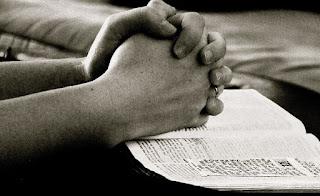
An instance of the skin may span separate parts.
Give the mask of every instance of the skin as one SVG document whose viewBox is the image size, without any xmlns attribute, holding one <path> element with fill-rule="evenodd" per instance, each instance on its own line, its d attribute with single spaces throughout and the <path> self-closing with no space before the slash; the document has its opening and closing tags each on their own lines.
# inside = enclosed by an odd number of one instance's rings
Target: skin
<svg viewBox="0 0 320 196">
<path fill-rule="evenodd" d="M 108 67 L 112 55 L 119 45 L 133 34 L 141 32 L 149 36 L 160 39 L 171 38 L 179 34 L 172 46 L 172 53 L 177 58 L 183 58 L 191 52 L 198 43 L 202 35 L 205 25 L 203 18 L 198 13 L 192 12 L 177 14 L 174 8 L 160 0 L 151 0 L 147 6 L 112 15 L 107 18 L 95 40 L 86 58 L 41 60 L 21 62 L 7 62 L 1 63 L 0 82 L 0 100 L 18 97 L 39 92 L 87 82 L 95 79 L 105 72 Z M 210 32 L 207 37 L 208 43 L 199 53 L 199 60 L 201 64 L 208 65 L 216 64 L 214 72 L 218 72 L 227 77 L 231 78 L 230 70 L 225 71 L 226 67 L 220 69 L 223 63 L 215 63 L 225 55 L 226 49 L 225 39 L 218 32 Z M 220 92 L 222 91 L 225 80 L 218 81 L 217 79 L 213 79 L 211 84 L 219 86 Z"/>
<path fill-rule="evenodd" d="M 201 111 L 206 107 L 209 94 L 212 93 L 211 83 L 208 78 L 209 73 L 212 68 L 211 66 L 202 66 L 198 63 L 197 58 L 198 51 L 206 44 L 206 34 L 194 50 L 186 57 L 180 60 L 172 57 L 170 50 L 171 41 L 167 40 L 162 41 L 151 39 L 140 34 L 132 37 L 119 47 L 111 61 L 109 69 L 106 73 L 106 77 L 114 82 L 112 86 L 116 89 L 123 89 L 122 96 L 110 94 L 113 104 L 118 105 L 120 109 L 114 112 L 119 115 L 116 118 L 120 121 L 119 126 L 126 125 L 124 122 L 133 121 L 128 127 L 123 129 L 125 134 L 130 133 L 128 139 L 144 136 L 147 132 L 148 135 L 156 134 L 185 127 L 197 126 L 205 123 L 208 116 Z M 208 99 L 214 99 L 214 107 L 218 114 L 221 112 L 223 106 L 219 100 L 213 96 Z M 128 113 L 122 109 L 125 102 L 125 108 L 129 108 L 133 111 Z M 149 119 L 144 123 L 135 124 L 135 122 L 143 122 L 145 119 Z M 102 77 L 100 81 L 104 81 Z"/>
<path fill-rule="evenodd" d="M 108 44 L 109 37 L 98 36 L 91 51 L 85 59 L 54 60 L 46 61 L 5 63 L 1 65 L 0 88 L 3 96 L 0 102 L 0 154 L 1 170 L 14 167 L 27 165 L 31 161 L 36 161 L 39 157 L 48 156 L 69 146 L 82 146 L 98 144 L 107 148 L 111 148 L 122 142 L 136 138 L 165 132 L 184 127 L 196 126 L 205 123 L 209 114 L 215 115 L 221 112 L 223 105 L 217 98 L 212 86 L 217 84 L 222 91 L 223 85 L 231 81 L 231 73 L 221 60 L 225 53 L 225 41 L 219 34 L 209 34 L 201 30 L 201 35 L 196 45 L 187 56 L 180 58 L 173 51 L 181 36 L 161 40 L 151 38 L 141 34 L 130 36 L 119 48 L 119 43 L 110 48 Z M 180 29 L 182 35 L 190 29 L 190 17 L 200 19 L 198 14 L 177 15 L 171 21 Z M 91 66 L 96 66 L 95 59 L 102 60 L 107 64 L 108 69 L 97 78 L 86 69 Z M 210 61 L 215 58 L 219 60 L 206 66 L 200 59 L 208 61 L 204 54 L 209 49 L 214 55 Z M 110 57 L 105 58 L 109 52 L 113 53 Z M 215 77 L 218 73 L 224 77 Z M 106 51 L 102 53 L 96 51 Z"/>
</svg>

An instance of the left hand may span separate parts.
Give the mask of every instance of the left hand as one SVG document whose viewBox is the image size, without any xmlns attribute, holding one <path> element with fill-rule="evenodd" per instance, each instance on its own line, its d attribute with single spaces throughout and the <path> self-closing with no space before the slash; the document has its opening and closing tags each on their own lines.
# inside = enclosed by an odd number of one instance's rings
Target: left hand
<svg viewBox="0 0 320 196">
<path fill-rule="evenodd" d="M 173 52 L 177 58 L 183 58 L 191 52 L 199 42 L 203 33 L 205 26 L 204 19 L 198 14 L 194 12 L 176 15 L 176 9 L 160 0 L 151 0 L 147 6 L 137 8 L 109 16 L 104 23 L 93 44 L 90 49 L 87 57 L 84 63 L 83 72 L 87 81 L 93 80 L 102 75 L 107 70 L 111 58 L 115 50 L 128 38 L 134 34 L 139 33 L 144 33 L 151 37 L 162 38 L 171 38 L 177 34 L 177 28 L 182 28 L 178 38 L 173 47 Z M 214 60 L 213 56 L 206 59 L 201 58 L 203 64 L 208 64 Z M 211 50 L 213 44 L 209 44 L 206 48 L 207 49 L 200 52 L 200 56 L 204 56 L 204 51 Z"/>
</svg>

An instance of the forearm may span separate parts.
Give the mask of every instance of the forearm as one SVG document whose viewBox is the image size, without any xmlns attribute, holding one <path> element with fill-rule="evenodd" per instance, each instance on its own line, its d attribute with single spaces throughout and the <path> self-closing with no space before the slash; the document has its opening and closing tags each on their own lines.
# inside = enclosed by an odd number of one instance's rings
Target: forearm
<svg viewBox="0 0 320 196">
<path fill-rule="evenodd" d="M 34 94 L 17 98 L 0 101 L 0 166 L 0 172 L 4 169 L 10 169 L 14 166 L 22 167 L 30 162 L 34 162 L 40 157 L 49 156 L 66 147 L 70 146 L 75 147 L 81 145 L 85 145 L 91 142 L 95 143 L 94 123 L 90 123 L 94 116 L 89 105 L 84 97 L 88 97 L 89 91 L 81 85 L 68 87 Z M 88 124 L 92 128 L 89 132 Z"/>
<path fill-rule="evenodd" d="M 22 61 L 0 63 L 0 100 L 7 99 L 39 92 L 73 85 L 78 84 L 85 82 L 85 78 L 83 73 L 82 62 L 85 59 L 79 58 L 75 59 L 60 59 L 48 60 L 26 61 L 22 62 Z"/>
</svg>

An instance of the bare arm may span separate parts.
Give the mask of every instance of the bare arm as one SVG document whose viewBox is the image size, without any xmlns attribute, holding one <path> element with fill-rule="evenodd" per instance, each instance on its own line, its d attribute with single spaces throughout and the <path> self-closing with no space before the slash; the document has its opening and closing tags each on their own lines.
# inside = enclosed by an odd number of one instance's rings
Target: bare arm
<svg viewBox="0 0 320 196">
<path fill-rule="evenodd" d="M 201 113 L 207 102 L 211 85 L 208 77 L 211 67 L 198 65 L 197 58 L 199 50 L 207 44 L 204 37 L 199 45 L 190 55 L 182 59 L 174 58 L 171 53 L 170 40 L 162 41 L 151 39 L 141 35 L 137 35 L 126 41 L 115 53 L 111 60 L 109 69 L 101 76 L 95 80 L 82 84 L 32 94 L 25 96 L 0 101 L 0 155 L 1 171 L 14 166 L 23 166 L 35 161 L 40 157 L 48 156 L 68 146 L 75 146 L 98 144 L 110 148 L 124 141 L 144 136 L 157 134 L 184 127 L 197 126 L 203 124 L 207 121 L 207 114 Z M 215 97 L 216 103 L 211 107 L 216 109 L 218 114 L 221 109 L 221 104 Z"/>
<path fill-rule="evenodd" d="M 0 100 L 12 98 L 39 92 L 63 87 L 82 83 L 93 80 L 103 74 L 108 67 L 110 59 L 118 46 L 129 37 L 134 34 L 139 32 L 143 32 L 151 36 L 167 38 L 175 35 L 177 31 L 176 27 L 169 23 L 166 19 L 176 13 L 175 9 L 162 1 L 156 0 L 151 0 L 148 5 L 140 8 L 136 8 L 131 10 L 113 15 L 107 18 L 91 48 L 85 63 L 81 62 L 85 59 L 62 59 L 33 61 L 0 63 Z M 180 37 L 177 45 L 186 44 L 186 49 L 190 52 L 198 42 L 202 34 L 203 26 L 193 22 L 193 18 L 183 20 L 186 25 L 198 30 L 195 32 L 189 29 L 183 30 L 184 34 Z M 193 33 L 193 40 L 187 36 Z"/>
<path fill-rule="evenodd" d="M 139 137 L 161 133 L 180 128 L 200 125 L 206 122 L 208 113 L 203 114 L 202 109 L 209 107 L 215 115 L 222 111 L 222 104 L 215 96 L 211 88 L 212 85 L 223 85 L 231 78 L 229 73 L 223 73 L 219 63 L 208 66 L 200 65 L 197 59 L 200 52 L 213 49 L 213 54 L 221 53 L 219 59 L 225 54 L 225 44 L 219 36 L 214 38 L 220 42 L 208 40 L 208 36 L 203 34 L 199 43 L 189 55 L 181 59 L 172 56 L 172 40 L 156 40 L 141 35 L 133 36 L 120 46 L 113 55 L 108 70 L 95 80 L 83 83 L 82 72 L 78 69 L 83 59 L 74 59 L 59 61 L 54 60 L 50 61 L 28 62 L 27 68 L 19 62 L 11 64 L 3 64 L 2 69 L 6 70 L 1 77 L 6 85 L 1 87 L 7 96 L 12 93 L 11 97 L 21 96 L 0 101 L 0 170 L 16 165 L 24 165 L 45 155 L 49 156 L 67 146 L 73 146 L 97 143 L 110 148 L 124 141 Z M 17 89 L 24 90 L 24 84 L 29 88 L 23 93 L 30 95 L 15 94 L 16 91 L 10 91 L 11 82 L 15 83 Z M 210 75 L 216 72 L 220 73 L 226 77 L 215 78 Z M 97 48 L 104 47 L 106 43 L 102 41 L 96 44 Z M 27 72 L 32 75 L 37 79 L 28 79 Z M 11 73 L 18 73 L 18 77 L 12 77 Z M 53 79 L 44 81 L 45 76 Z M 104 58 L 99 55 L 95 58 Z M 210 70 L 216 67 L 215 72 Z M 213 100 L 207 104 L 208 99 Z M 29 91 L 30 86 L 33 90 Z M 69 86 L 64 88 L 60 86 Z"/>
<path fill-rule="evenodd" d="M 151 0 L 147 6 L 130 10 L 126 12 L 118 13 L 107 18 L 92 46 L 88 55 L 85 59 L 69 59 L 34 61 L 0 63 L 0 100 L 26 95 L 39 92 L 63 87 L 82 83 L 93 80 L 103 74 L 108 67 L 110 59 L 118 46 L 126 39 L 135 33 L 142 32 L 150 36 L 159 38 L 161 37 L 166 38 L 173 37 L 180 28 L 179 36 L 173 46 L 173 53 L 179 58 L 183 58 L 191 52 L 198 43 L 202 35 L 204 27 L 204 20 L 199 14 L 193 13 L 187 13 L 175 15 L 176 11 L 173 7 L 159 0 Z M 218 54 L 214 41 L 208 38 L 209 43 L 200 52 L 200 61 L 204 64 L 210 64 L 216 59 L 220 59 L 224 54 L 226 50 L 221 50 L 223 54 Z M 207 51 L 211 51 L 215 55 L 204 55 Z"/>
<path fill-rule="evenodd" d="M 89 141 L 90 137 L 94 135 L 85 128 L 84 124 L 88 123 L 90 114 L 87 113 L 88 109 L 83 99 L 89 92 L 86 88 L 77 86 L 62 88 L 29 95 L 21 97 L 0 101 L 0 161 L 1 165 L 0 172 L 4 171 L 13 167 L 22 167 L 34 162 L 40 157 L 49 156 L 69 145 L 80 144 L 84 141 Z"/>
<path fill-rule="evenodd" d="M 20 62 L 22 61 L 10 62 L 6 62 L 0 63 L 0 100 L 7 99 L 39 92 L 73 85 L 78 84 L 85 82 L 85 78 L 82 69 L 82 63 L 83 59 L 79 58 L 77 59 L 43 60 Z"/>
<path fill-rule="evenodd" d="M 68 146 L 87 145 L 91 143 L 100 143 L 107 147 L 112 147 L 124 141 L 145 135 L 155 134 L 184 126 L 191 126 L 190 122 L 199 123 L 204 123 L 205 117 L 198 119 L 201 108 L 205 105 L 207 96 L 203 88 L 207 89 L 210 85 L 206 72 L 210 69 L 205 66 L 198 66 L 195 59 L 196 53 L 181 62 L 170 54 L 169 42 L 157 42 L 140 36 L 120 48 L 113 58 L 116 62 L 111 62 L 111 66 L 105 74 L 93 81 L 68 87 L 55 89 L 6 100 L 0 101 L 0 128 L 1 132 L 0 143 L 0 161 L 3 169 L 16 165 L 22 166 L 34 161 L 43 156 L 48 156 Z M 203 81 L 199 83 L 187 84 L 183 81 L 188 81 L 189 76 Z M 178 78 L 179 83 L 169 88 L 158 84 L 166 81 L 170 86 Z M 135 47 L 141 48 L 125 58 L 121 58 Z M 162 76 L 166 75 L 170 73 L 167 79 L 160 82 Z M 200 95 L 201 99 L 194 99 L 191 95 Z M 159 123 L 169 125 L 159 129 Z M 162 96 L 158 96 L 165 90 L 170 90 Z M 180 66 L 189 64 L 193 69 Z M 135 63 L 130 61 L 140 55 Z M 202 74 L 198 79 L 192 75 Z M 170 70 L 173 64 L 178 69 Z M 143 112 L 148 105 L 148 114 Z M 138 43 L 150 47 L 141 47 Z M 151 83 L 154 89 L 150 92 Z M 199 68 L 201 72 L 193 72 Z M 188 113 L 188 103 L 191 109 Z M 181 92 L 176 96 L 175 91 Z M 152 62 L 145 61 L 152 58 Z M 155 102 L 156 97 L 161 98 Z M 180 117 L 180 113 L 186 114 Z M 202 93 L 195 93 L 201 90 Z M 175 102 L 170 101 L 176 98 Z M 173 112 L 171 108 L 176 108 Z"/>
</svg>

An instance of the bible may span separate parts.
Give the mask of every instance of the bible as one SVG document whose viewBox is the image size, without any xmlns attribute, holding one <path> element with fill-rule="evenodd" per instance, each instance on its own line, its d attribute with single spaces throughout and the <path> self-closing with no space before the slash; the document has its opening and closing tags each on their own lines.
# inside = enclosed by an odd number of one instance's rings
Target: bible
<svg viewBox="0 0 320 196">
<path fill-rule="evenodd" d="M 252 191 L 306 191 L 315 192 L 320 191 L 320 142 L 316 136 L 307 132 L 301 121 L 278 105 L 255 90 L 251 89 L 243 90 L 225 90 L 219 97 L 224 103 L 224 109 L 222 113 L 216 116 L 210 116 L 208 122 L 200 127 L 188 128 L 126 142 L 127 147 L 135 158 L 146 168 L 170 180 L 193 185 L 219 190 Z"/>
</svg>

